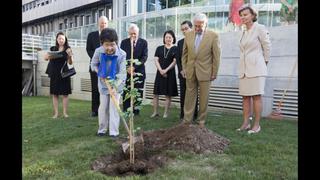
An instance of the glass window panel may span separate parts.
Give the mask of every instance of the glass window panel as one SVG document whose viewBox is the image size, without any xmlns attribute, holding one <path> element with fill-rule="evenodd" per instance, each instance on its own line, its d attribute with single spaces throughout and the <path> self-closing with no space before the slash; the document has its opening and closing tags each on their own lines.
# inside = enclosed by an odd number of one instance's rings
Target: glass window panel
<svg viewBox="0 0 320 180">
<path fill-rule="evenodd" d="M 214 12 L 209 12 L 208 15 L 208 28 L 211 29 L 215 29 L 216 25 L 216 20 L 215 22 L 216 17 L 216 13 Z"/>
<path fill-rule="evenodd" d="M 207 0 L 194 0 L 194 4 L 197 6 L 207 5 L 208 4 Z"/>
<path fill-rule="evenodd" d="M 154 38 L 161 38 L 163 37 L 163 33 L 166 31 L 165 18 L 166 17 L 156 17 L 156 37 Z"/>
<path fill-rule="evenodd" d="M 158 0 L 160 5 L 161 9 L 165 9 L 167 6 L 167 0 Z"/>
<path fill-rule="evenodd" d="M 177 40 L 183 38 L 183 34 L 180 29 L 181 25 L 182 22 L 186 20 L 188 20 L 192 22 L 191 18 L 191 14 L 180 14 L 179 16 L 178 14 L 177 26 L 178 32 L 175 32 L 177 37 L 176 36 Z"/>
<path fill-rule="evenodd" d="M 133 23 L 137 24 L 137 25 L 139 28 L 139 37 L 143 38 L 145 37 L 142 37 L 144 29 L 143 26 L 143 19 L 141 19 Z"/>
<path fill-rule="evenodd" d="M 147 12 L 158 10 L 162 9 L 161 6 L 160 1 L 158 0 L 147 0 Z M 164 9 L 166 6 L 166 4 L 164 4 Z"/>
<path fill-rule="evenodd" d="M 180 6 L 183 5 L 191 4 L 191 0 L 180 0 Z"/>
<path fill-rule="evenodd" d="M 280 18 L 280 12 L 276 11 L 273 12 L 272 22 L 272 26 L 280 26 L 281 25 Z"/>
<path fill-rule="evenodd" d="M 176 7 L 179 6 L 179 0 L 169 0 L 168 3 L 168 8 Z"/>
<path fill-rule="evenodd" d="M 90 22 L 90 15 L 88 15 L 87 17 L 86 15 L 85 25 L 88 25 Z"/>
<path fill-rule="evenodd" d="M 74 26 L 77 27 L 78 25 L 78 18 L 77 14 L 74 18 Z"/>
<path fill-rule="evenodd" d="M 122 39 L 128 38 L 127 27 L 130 25 L 126 22 L 128 21 L 122 21 L 121 23 L 121 27 L 122 31 L 121 34 Z"/>
<path fill-rule="evenodd" d="M 213 30 L 218 32 L 222 30 L 225 24 L 223 14 L 223 12 L 217 12 L 215 17 L 211 19 L 213 20 L 211 21 L 214 21 L 214 28 Z M 210 26 L 209 27 L 210 29 Z"/>
<path fill-rule="evenodd" d="M 156 19 L 154 18 L 147 18 L 146 21 L 146 36 L 147 40 L 148 38 L 152 39 L 156 38 L 155 36 L 156 32 L 155 34 L 156 28 Z"/>
<path fill-rule="evenodd" d="M 170 30 L 175 31 L 175 23 L 176 25 L 175 21 L 176 23 L 175 19 L 176 19 L 174 15 L 169 15 L 171 16 L 166 16 L 166 30 Z"/>
<path fill-rule="evenodd" d="M 143 8 L 142 0 L 138 0 L 138 13 L 142 13 L 143 11 L 142 7 Z"/>
<path fill-rule="evenodd" d="M 259 12 L 258 13 L 258 23 L 262 24 L 267 26 L 268 22 L 267 21 L 268 17 L 267 16 L 267 12 L 265 11 L 261 11 Z"/>
<path fill-rule="evenodd" d="M 265 3 L 271 3 L 273 1 L 271 0 L 259 0 L 259 2 L 260 4 Z"/>
</svg>

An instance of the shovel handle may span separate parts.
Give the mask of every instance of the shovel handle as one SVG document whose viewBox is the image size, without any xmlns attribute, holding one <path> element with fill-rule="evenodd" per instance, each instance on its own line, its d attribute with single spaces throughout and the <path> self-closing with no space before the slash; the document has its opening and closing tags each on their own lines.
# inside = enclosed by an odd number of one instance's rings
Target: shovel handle
<svg viewBox="0 0 320 180">
<path fill-rule="evenodd" d="M 125 120 L 122 116 L 121 114 L 122 112 L 113 92 L 110 84 L 108 81 L 108 79 L 105 79 L 105 82 L 109 91 L 111 98 L 114 104 L 117 109 L 118 112 L 120 116 L 120 120 L 121 118 L 123 122 L 126 130 L 127 130 L 127 132 L 130 136 L 130 131 L 127 124 Z"/>
</svg>

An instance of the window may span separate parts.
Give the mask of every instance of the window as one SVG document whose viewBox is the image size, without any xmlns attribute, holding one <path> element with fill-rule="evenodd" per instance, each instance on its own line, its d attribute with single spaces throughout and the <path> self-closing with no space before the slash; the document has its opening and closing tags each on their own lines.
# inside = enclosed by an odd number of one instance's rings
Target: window
<svg viewBox="0 0 320 180">
<path fill-rule="evenodd" d="M 87 15 L 85 21 L 85 25 L 91 24 L 90 23 L 90 15 Z"/>
<path fill-rule="evenodd" d="M 46 4 L 49 4 L 49 0 L 48 0 L 44 3 Z"/>
<path fill-rule="evenodd" d="M 96 19 L 96 14 L 98 14 L 94 11 L 92 11 L 92 23 L 96 23 L 97 17 Z"/>
<path fill-rule="evenodd" d="M 74 20 L 74 26 L 77 27 L 78 25 L 78 17 L 79 16 L 75 15 Z"/>
<path fill-rule="evenodd" d="M 127 0 L 124 0 L 123 12 L 123 16 L 127 16 Z"/>
<path fill-rule="evenodd" d="M 183 5 L 191 4 L 191 0 L 180 0 L 180 6 Z"/>
<path fill-rule="evenodd" d="M 174 7 L 179 6 L 179 0 L 171 0 L 169 1 L 168 2 L 168 8 L 170 8 Z"/>
<path fill-rule="evenodd" d="M 22 12 L 25 12 L 25 6 L 23 4 L 22 8 Z"/>
<path fill-rule="evenodd" d="M 99 10 L 99 17 L 103 16 L 104 14 L 104 9 L 100 9 L 102 10 Z"/>
<path fill-rule="evenodd" d="M 66 19 L 64 19 L 64 23 L 65 27 L 63 28 L 67 29 L 68 27 L 68 20 Z"/>
<path fill-rule="evenodd" d="M 69 24 L 69 28 L 73 28 L 73 23 L 71 21 Z"/>
<path fill-rule="evenodd" d="M 44 32 L 44 26 L 45 25 L 41 24 L 40 29 L 40 34 L 42 35 Z"/>
<path fill-rule="evenodd" d="M 82 26 L 84 25 L 84 15 L 81 15 L 80 18 L 80 24 L 79 22 L 80 26 Z"/>
<path fill-rule="evenodd" d="M 112 8 L 108 9 L 108 18 L 109 20 L 112 19 L 112 9 L 110 9 Z"/>
<path fill-rule="evenodd" d="M 59 30 L 62 30 L 63 28 L 63 23 L 60 23 L 59 26 Z"/>
<path fill-rule="evenodd" d="M 31 32 L 33 36 L 35 33 L 35 29 L 33 25 L 31 28 Z"/>
<path fill-rule="evenodd" d="M 51 28 L 50 30 L 51 26 L 50 28 L 50 23 L 48 22 L 46 23 L 47 27 L 47 32 L 51 32 Z"/>
<path fill-rule="evenodd" d="M 147 0 L 147 5 L 146 9 L 147 7 L 147 12 L 158 10 L 162 9 L 166 7 L 166 0 Z"/>
<path fill-rule="evenodd" d="M 34 0 L 33 4 L 33 8 L 37 7 L 36 6 L 36 2 Z"/>
<path fill-rule="evenodd" d="M 50 22 L 51 27 L 52 28 L 50 28 L 53 33 L 54 30 L 53 25 L 53 21 Z"/>
<path fill-rule="evenodd" d="M 138 13 L 142 13 L 143 11 L 143 7 L 142 0 L 138 0 Z"/>
<path fill-rule="evenodd" d="M 48 29 L 46 22 L 43 26 L 44 28 L 43 32 L 46 33 L 47 31 L 47 27 Z"/>
</svg>

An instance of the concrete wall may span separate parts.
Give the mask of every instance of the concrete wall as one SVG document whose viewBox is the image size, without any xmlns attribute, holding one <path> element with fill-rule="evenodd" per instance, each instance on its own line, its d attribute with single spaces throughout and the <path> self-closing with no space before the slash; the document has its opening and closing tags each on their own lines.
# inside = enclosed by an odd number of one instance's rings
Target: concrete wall
<svg viewBox="0 0 320 180">
<path fill-rule="evenodd" d="M 268 76 L 266 82 L 265 93 L 263 96 L 263 111 L 262 115 L 266 116 L 270 114 L 272 110 L 272 104 L 273 90 L 274 88 L 285 89 L 297 89 L 297 71 L 295 71 L 289 85 L 289 76 L 297 59 L 298 46 L 297 43 L 297 25 L 291 25 L 287 26 L 274 27 L 269 29 L 272 43 L 271 56 L 268 66 Z M 238 87 L 238 83 L 239 81 L 237 77 L 238 72 L 239 54 L 239 42 L 240 32 L 220 33 L 220 37 L 222 52 L 222 58 L 217 79 L 211 84 L 214 86 L 227 86 Z M 75 63 L 75 67 L 78 73 L 73 78 L 73 90 L 70 98 L 90 100 L 91 99 L 90 92 L 84 92 L 80 90 L 80 78 L 90 79 L 88 70 L 89 64 L 89 58 L 87 55 L 85 48 L 73 48 Z M 155 40 L 148 40 L 149 49 L 148 53 L 149 57 L 146 63 L 147 76 L 146 81 L 150 82 L 154 82 L 155 74 L 156 70 L 153 59 L 156 47 L 162 44 L 162 39 Z M 47 88 L 41 87 L 41 76 L 46 76 L 45 71 L 48 62 L 42 59 L 44 51 L 40 51 L 39 54 L 38 75 L 37 79 L 38 95 L 49 95 L 49 89 Z"/>
</svg>

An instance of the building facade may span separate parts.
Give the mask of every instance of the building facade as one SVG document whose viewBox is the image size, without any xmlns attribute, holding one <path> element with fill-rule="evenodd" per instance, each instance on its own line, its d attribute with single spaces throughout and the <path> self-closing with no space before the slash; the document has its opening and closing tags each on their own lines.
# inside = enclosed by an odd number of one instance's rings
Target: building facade
<svg viewBox="0 0 320 180">
<path fill-rule="evenodd" d="M 86 39 L 87 34 L 97 28 L 97 20 L 99 16 L 104 15 L 108 17 L 110 21 L 109 26 L 115 28 L 118 32 L 121 40 L 127 36 L 126 31 L 127 26 L 132 22 L 137 24 L 140 29 L 140 36 L 146 39 L 152 39 L 161 38 L 163 32 L 170 29 L 174 31 L 179 39 L 182 35 L 179 29 L 180 23 L 185 20 L 191 20 L 194 14 L 201 12 L 206 13 L 209 19 L 208 23 L 208 27 L 218 32 L 224 32 L 230 30 L 226 28 L 228 17 L 230 0 L 67 0 L 22 0 L 22 32 L 26 34 L 39 35 L 52 35 L 59 31 L 65 31 L 69 38 L 78 39 Z M 259 23 L 263 24 L 269 27 L 280 26 L 280 0 L 246 0 L 245 2 L 251 3 L 257 10 Z"/>
</svg>

